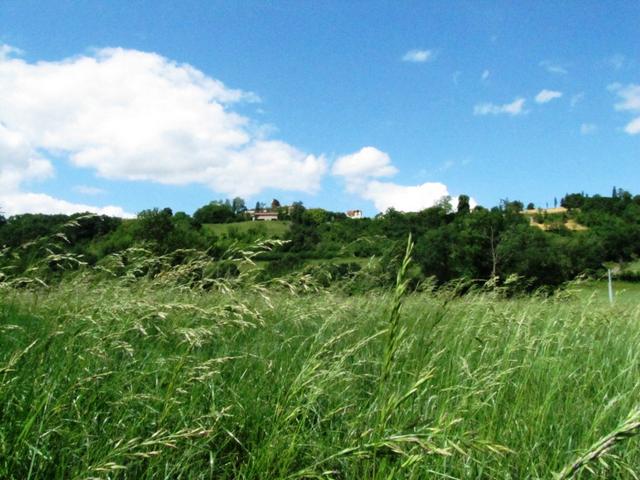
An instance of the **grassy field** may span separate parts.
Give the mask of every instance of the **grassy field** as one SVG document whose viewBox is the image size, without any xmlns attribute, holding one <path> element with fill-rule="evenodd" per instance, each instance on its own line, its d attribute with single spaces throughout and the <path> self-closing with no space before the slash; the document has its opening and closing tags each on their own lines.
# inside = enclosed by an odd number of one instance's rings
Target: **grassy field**
<svg viewBox="0 0 640 480">
<path fill-rule="evenodd" d="M 257 237 L 262 236 L 265 238 L 275 238 L 282 239 L 288 230 L 290 225 L 290 221 L 286 221 L 272 220 L 274 221 L 240 222 L 221 224 L 205 224 L 204 228 L 218 236 L 242 235 L 250 230 L 255 231 Z"/>
<path fill-rule="evenodd" d="M 569 291 L 575 291 L 576 295 L 585 303 L 592 304 L 604 305 L 609 303 L 608 283 L 605 279 L 598 281 L 590 281 L 569 287 Z M 612 284 L 613 288 L 614 304 L 619 305 L 633 307 L 637 305 L 640 306 L 640 283 L 614 280 Z"/>
<path fill-rule="evenodd" d="M 628 263 L 622 266 L 622 270 L 626 272 L 636 274 L 640 274 L 640 260 L 636 260 Z"/>
<path fill-rule="evenodd" d="M 355 296 L 293 284 L 221 283 L 206 291 L 181 286 L 166 275 L 154 279 L 102 279 L 86 273 L 48 289 L 25 289 L 0 284 L 0 478 L 234 478 L 253 479 L 278 478 L 488 478 L 551 478 L 563 470 L 563 478 L 634 478 L 640 464 L 640 446 L 635 435 L 640 427 L 640 303 L 619 302 L 611 306 L 583 290 L 569 289 L 553 297 L 504 298 L 497 290 L 457 297 L 451 289 L 403 296 L 401 289 Z"/>
</svg>

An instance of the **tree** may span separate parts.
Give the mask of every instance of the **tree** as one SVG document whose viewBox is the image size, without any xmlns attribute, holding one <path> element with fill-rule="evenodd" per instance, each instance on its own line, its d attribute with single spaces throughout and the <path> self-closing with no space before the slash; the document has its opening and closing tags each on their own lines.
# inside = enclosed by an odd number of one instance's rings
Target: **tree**
<svg viewBox="0 0 640 480">
<path fill-rule="evenodd" d="M 61 231 L 63 225 L 69 221 L 70 217 L 66 215 L 22 214 L 18 214 L 10 217 L 0 231 L 0 245 L 14 246 L 18 246 L 41 237 L 47 236 Z"/>
<path fill-rule="evenodd" d="M 520 201 L 511 201 L 507 199 L 500 200 L 501 207 L 505 212 L 510 213 L 518 213 L 522 211 L 525 205 Z"/>
<path fill-rule="evenodd" d="M 447 213 L 449 213 L 453 211 L 453 209 L 451 203 L 451 197 L 447 195 L 447 196 L 440 197 L 442 198 L 436 202 L 435 206 L 441 208 Z"/>
<path fill-rule="evenodd" d="M 281 207 L 279 200 L 274 198 L 271 203 L 271 209 L 275 211 L 276 210 Z"/>
<path fill-rule="evenodd" d="M 529 202 L 527 205 L 527 210 L 531 210 L 535 209 L 535 206 L 533 202 Z"/>
<path fill-rule="evenodd" d="M 467 214 L 470 212 L 469 196 L 463 194 L 458 197 L 457 213 L 462 215 Z"/>
<path fill-rule="evenodd" d="M 232 207 L 233 213 L 237 215 L 242 213 L 246 211 L 247 210 L 244 199 L 240 197 L 235 197 L 232 202 Z"/>
<path fill-rule="evenodd" d="M 562 198 L 560 203 L 562 207 L 569 209 L 581 208 L 585 202 L 586 198 L 584 193 L 574 193 L 570 194 L 567 194 Z"/>
<path fill-rule="evenodd" d="M 141 240 L 154 242 L 161 244 L 170 234 L 174 227 L 172 221 L 172 211 L 169 207 L 162 210 L 156 208 L 141 211 L 136 218 L 138 219 L 134 236 Z"/>
<path fill-rule="evenodd" d="M 452 251 L 455 240 L 454 236 L 456 231 L 448 225 L 438 228 L 429 230 L 417 240 L 413 257 L 422 270 L 424 276 L 435 276 L 441 282 L 448 281 L 455 277 L 454 269 L 452 263 Z"/>
<path fill-rule="evenodd" d="M 501 262 L 498 269 L 500 276 L 505 279 L 509 274 L 517 274 L 528 279 L 534 286 L 551 285 L 557 285 L 566 279 L 559 248 L 557 248 L 552 241 L 553 237 L 536 228 L 532 228 L 527 224 L 513 226 L 504 232 L 497 248 L 497 252 Z"/>
<path fill-rule="evenodd" d="M 314 224 L 319 225 L 329 220 L 329 213 L 323 209 L 319 208 L 314 208 L 310 209 L 307 209 L 305 213 L 305 218 L 309 221 L 313 222 Z"/>
<path fill-rule="evenodd" d="M 303 215 L 306 210 L 302 202 L 298 201 L 293 203 L 290 210 L 290 216 L 291 220 L 295 223 L 302 223 Z"/>
<path fill-rule="evenodd" d="M 210 223 L 226 223 L 234 221 L 237 218 L 231 206 L 228 206 L 219 202 L 212 202 L 194 211 L 193 218 L 196 223 L 200 225 Z"/>
</svg>

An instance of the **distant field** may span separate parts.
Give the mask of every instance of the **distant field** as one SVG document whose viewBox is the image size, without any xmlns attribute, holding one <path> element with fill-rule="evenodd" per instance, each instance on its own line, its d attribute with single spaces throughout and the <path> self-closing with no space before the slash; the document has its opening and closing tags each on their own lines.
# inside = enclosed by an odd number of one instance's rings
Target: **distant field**
<svg viewBox="0 0 640 480">
<path fill-rule="evenodd" d="M 209 231 L 214 233 L 219 236 L 229 236 L 236 232 L 240 234 L 244 234 L 253 230 L 257 232 L 257 236 L 263 236 L 267 238 L 283 238 L 290 226 L 291 221 L 283 221 L 276 220 L 272 221 L 255 221 L 239 222 L 223 224 L 205 224 L 203 227 Z"/>
<path fill-rule="evenodd" d="M 569 288 L 576 292 L 580 299 L 600 304 L 609 302 L 608 293 L 608 284 L 606 280 L 600 281 L 591 281 Z M 613 280 L 614 304 L 633 306 L 632 305 L 640 305 L 640 283 Z"/>
<path fill-rule="evenodd" d="M 565 218 L 564 215 L 568 212 L 566 208 L 559 207 L 557 208 L 526 210 L 521 213 L 530 219 L 531 225 L 545 231 L 553 229 L 560 225 L 562 225 L 569 230 L 574 231 L 583 231 L 588 230 L 588 228 L 576 222 L 575 218 Z M 544 223 L 539 223 L 535 220 L 539 215 L 544 215 L 545 221 Z"/>
<path fill-rule="evenodd" d="M 624 267 L 624 271 L 629 272 L 636 273 L 640 273 L 640 260 L 638 260 L 631 262 L 627 263 Z"/>
</svg>

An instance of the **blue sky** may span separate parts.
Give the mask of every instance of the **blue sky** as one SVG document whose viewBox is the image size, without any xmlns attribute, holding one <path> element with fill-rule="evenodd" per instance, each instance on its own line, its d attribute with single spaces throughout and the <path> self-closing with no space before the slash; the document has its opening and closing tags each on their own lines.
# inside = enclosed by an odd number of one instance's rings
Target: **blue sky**
<svg viewBox="0 0 640 480">
<path fill-rule="evenodd" d="M 0 124 L 0 207 L 6 213 L 92 210 L 127 215 L 155 206 L 191 212 L 210 200 L 242 195 L 250 206 L 277 197 L 283 204 L 300 199 L 307 205 L 336 210 L 359 208 L 371 215 L 390 206 L 412 211 L 431 205 L 442 195 L 468 194 L 480 204 L 491 207 L 506 197 L 545 206 L 570 191 L 609 195 L 613 186 L 640 193 L 640 2 L 404 2 L 352 1 L 204 2 L 52 1 L 4 0 L 0 5 Z"/>
</svg>

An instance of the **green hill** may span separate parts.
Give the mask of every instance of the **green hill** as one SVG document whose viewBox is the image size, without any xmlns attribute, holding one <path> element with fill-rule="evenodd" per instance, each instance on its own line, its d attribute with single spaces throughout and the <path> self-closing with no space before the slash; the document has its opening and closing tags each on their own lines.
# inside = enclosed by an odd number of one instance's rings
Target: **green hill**
<svg viewBox="0 0 640 480">
<path fill-rule="evenodd" d="M 264 221 L 252 222 L 254 221 L 216 224 L 206 224 L 202 226 L 209 232 L 221 237 L 232 237 L 249 233 L 253 236 L 263 236 L 266 238 L 275 238 L 282 239 L 290 227 L 291 221 L 286 221 L 274 220 L 272 221 Z"/>
</svg>

